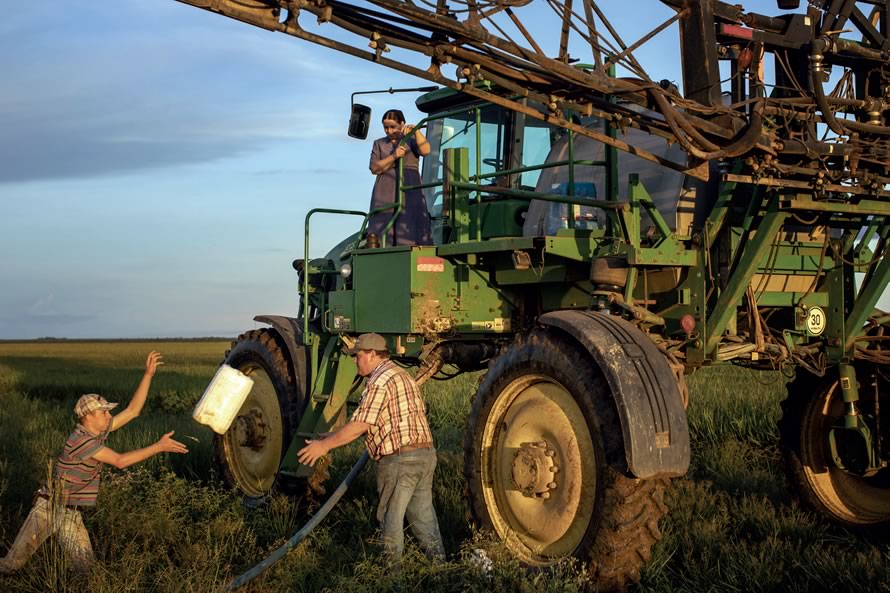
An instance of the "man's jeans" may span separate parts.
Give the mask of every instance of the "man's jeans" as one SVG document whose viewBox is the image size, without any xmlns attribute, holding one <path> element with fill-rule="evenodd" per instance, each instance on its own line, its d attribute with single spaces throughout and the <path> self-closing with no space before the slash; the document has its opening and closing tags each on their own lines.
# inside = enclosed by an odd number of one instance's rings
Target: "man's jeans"
<svg viewBox="0 0 890 593">
<path fill-rule="evenodd" d="M 38 498 L 4 559 L 0 557 L 0 574 L 9 574 L 21 568 L 30 557 L 51 534 L 57 535 L 65 551 L 77 569 L 88 570 L 95 560 L 88 533 L 82 519 L 80 511 L 53 504 L 44 498 Z"/>
<path fill-rule="evenodd" d="M 377 486 L 379 497 L 377 516 L 382 528 L 384 552 L 392 563 L 401 560 L 404 548 L 404 521 L 406 516 L 413 533 L 427 557 L 440 560 L 444 558 L 444 548 L 432 499 L 432 484 L 436 461 L 435 449 L 420 449 L 401 454 L 388 455 L 377 461 Z"/>
</svg>

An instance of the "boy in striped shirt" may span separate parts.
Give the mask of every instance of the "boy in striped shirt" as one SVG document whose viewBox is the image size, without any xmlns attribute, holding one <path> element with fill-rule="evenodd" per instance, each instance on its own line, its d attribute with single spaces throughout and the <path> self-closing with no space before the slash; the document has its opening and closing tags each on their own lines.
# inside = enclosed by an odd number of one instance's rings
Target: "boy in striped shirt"
<svg viewBox="0 0 890 593">
<path fill-rule="evenodd" d="M 53 534 L 57 535 L 75 567 L 81 570 L 88 570 L 96 559 L 80 512 L 81 508 L 95 506 L 100 484 L 101 471 L 104 464 L 124 468 L 163 452 L 187 453 L 186 446 L 172 439 L 173 432 L 167 433 L 153 445 L 125 453 L 117 453 L 104 445 L 110 432 L 119 429 L 139 415 L 145 403 L 152 379 L 158 367 L 163 364 L 161 354 L 153 351 L 148 355 L 145 373 L 128 406 L 119 414 L 112 416 L 110 412 L 118 404 L 108 402 L 98 394 L 83 395 L 75 405 L 76 427 L 69 437 L 54 466 L 52 484 L 43 487 L 37 492 L 34 505 L 5 558 L 0 559 L 0 574 L 11 574 L 21 568 L 46 538 Z"/>
</svg>

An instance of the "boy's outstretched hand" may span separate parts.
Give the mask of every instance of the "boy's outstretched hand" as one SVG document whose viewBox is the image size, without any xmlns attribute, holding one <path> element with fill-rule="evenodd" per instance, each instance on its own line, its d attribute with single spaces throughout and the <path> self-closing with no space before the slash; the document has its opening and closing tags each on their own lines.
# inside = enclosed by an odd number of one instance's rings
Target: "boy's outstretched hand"
<svg viewBox="0 0 890 593">
<path fill-rule="evenodd" d="M 183 454 L 188 452 L 187 447 L 182 443 L 171 438 L 175 431 L 171 431 L 162 436 L 156 444 L 161 452 L 178 453 Z"/>
<path fill-rule="evenodd" d="M 150 377 L 154 376 L 156 372 L 158 367 L 164 364 L 161 353 L 155 351 L 151 351 L 148 355 L 146 362 L 146 369 L 145 374 Z"/>
</svg>

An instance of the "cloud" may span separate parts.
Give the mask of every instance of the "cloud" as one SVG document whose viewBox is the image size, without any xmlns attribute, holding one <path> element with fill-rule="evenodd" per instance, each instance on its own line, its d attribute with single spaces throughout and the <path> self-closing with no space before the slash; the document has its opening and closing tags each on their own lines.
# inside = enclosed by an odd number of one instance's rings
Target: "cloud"
<svg viewBox="0 0 890 593">
<path fill-rule="evenodd" d="M 32 315 L 39 315 L 51 308 L 55 297 L 52 293 L 38 298 L 28 306 L 28 312 Z"/>
<path fill-rule="evenodd" d="M 54 294 L 46 294 L 35 299 L 27 305 L 19 315 L 14 316 L 15 320 L 23 325 L 35 324 L 47 327 L 57 326 L 61 328 L 72 325 L 96 320 L 98 316 L 91 314 L 74 314 L 61 312 L 56 303 L 56 298 Z"/>
<path fill-rule="evenodd" d="M 55 21 L 44 32 L 36 17 L 45 14 L 35 10 L 31 24 L 22 16 L 0 44 L 8 50 L 0 53 L 0 71 L 4 72 L 4 90 L 0 99 L 0 183 L 116 175 L 164 167 L 202 163 L 255 152 L 276 143 L 340 136 L 343 114 L 331 113 L 318 90 L 340 77 L 357 78 L 356 70 L 317 56 L 329 54 L 285 37 L 226 24 L 227 19 L 201 14 L 180 23 L 165 11 L 140 10 L 139 3 L 124 4 L 123 10 L 148 18 L 148 24 L 122 16 L 111 23 L 99 19 L 98 30 L 68 29 L 62 36 Z M 170 16 L 170 28 L 160 28 L 164 16 Z"/>
</svg>

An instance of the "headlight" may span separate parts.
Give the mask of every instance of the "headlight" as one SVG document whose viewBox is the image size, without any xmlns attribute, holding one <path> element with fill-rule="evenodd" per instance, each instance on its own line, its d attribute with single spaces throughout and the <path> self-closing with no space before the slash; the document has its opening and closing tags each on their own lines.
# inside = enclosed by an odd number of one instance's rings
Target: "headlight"
<svg viewBox="0 0 890 593">
<path fill-rule="evenodd" d="M 351 264 L 347 263 L 341 266 L 339 271 L 341 275 L 344 279 L 348 279 L 352 273 L 352 268 Z"/>
</svg>

